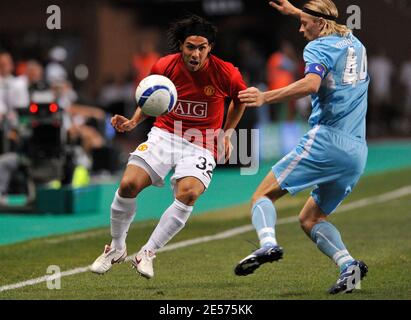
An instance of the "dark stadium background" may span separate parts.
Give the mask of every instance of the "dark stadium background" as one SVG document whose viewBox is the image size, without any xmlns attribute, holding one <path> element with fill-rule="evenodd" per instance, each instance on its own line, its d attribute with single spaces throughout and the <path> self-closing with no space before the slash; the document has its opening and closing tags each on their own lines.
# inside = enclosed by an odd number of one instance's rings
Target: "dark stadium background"
<svg viewBox="0 0 411 320">
<path fill-rule="evenodd" d="M 122 76 L 128 72 L 131 54 L 136 50 L 136 46 L 141 39 L 155 35 L 159 50 L 164 54 L 167 50 L 164 40 L 164 31 L 170 22 L 192 12 L 208 18 L 218 26 L 219 32 L 215 53 L 230 61 L 238 63 L 236 45 L 242 38 L 252 39 L 265 57 L 278 48 L 280 40 L 288 39 L 301 51 L 306 43 L 298 33 L 298 22 L 281 15 L 268 6 L 268 1 L 238 0 L 171 1 L 151 0 L 60 0 L 56 1 L 40 0 L 26 1 L 22 0 L 0 1 L 0 11 L 2 15 L 0 22 L 0 48 L 11 50 L 15 59 L 37 58 L 43 61 L 47 60 L 47 50 L 55 44 L 67 45 L 70 50 L 68 65 L 83 62 L 89 67 L 90 75 L 86 83 L 76 84 L 88 98 L 93 98 L 107 75 Z M 338 0 L 337 4 L 340 11 L 340 21 L 344 23 L 347 17 L 346 8 L 351 5 L 359 5 L 362 12 L 362 29 L 354 31 L 368 47 L 368 53 L 371 57 L 379 47 L 383 47 L 389 52 L 389 56 L 398 64 L 409 58 L 411 47 L 410 37 L 406 35 L 411 26 L 411 3 L 406 0 L 386 0 L 372 1 Z M 60 6 L 62 14 L 62 30 L 50 30 L 46 29 L 47 7 L 53 4 Z M 225 11 L 208 11 L 204 9 L 211 3 L 217 3 L 217 7 L 224 7 L 224 3 L 234 3 L 234 9 Z M 296 5 L 301 5 L 305 2 L 297 0 Z"/>
</svg>

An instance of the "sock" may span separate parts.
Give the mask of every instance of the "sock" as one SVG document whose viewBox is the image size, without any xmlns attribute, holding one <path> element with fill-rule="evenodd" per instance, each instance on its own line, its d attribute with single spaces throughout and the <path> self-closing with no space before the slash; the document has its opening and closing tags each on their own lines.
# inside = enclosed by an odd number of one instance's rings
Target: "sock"
<svg viewBox="0 0 411 320">
<path fill-rule="evenodd" d="M 136 198 L 124 198 L 119 195 L 117 190 L 113 201 L 111 207 L 111 234 L 112 238 L 111 247 L 121 250 L 125 247 L 125 242 L 130 225 L 134 218 L 136 211 Z"/>
<path fill-rule="evenodd" d="M 157 249 L 164 247 L 184 226 L 190 215 L 193 209 L 193 206 L 188 206 L 179 201 L 180 200 L 175 199 L 171 206 L 167 208 L 149 239 L 147 243 L 141 249 L 151 251 L 155 253 Z"/>
<path fill-rule="evenodd" d="M 342 241 L 341 236 L 339 232 L 334 225 L 326 221 L 322 221 L 314 226 L 311 232 L 311 238 L 316 244 L 320 251 L 322 252 L 330 258 L 339 266 L 341 271 L 355 259 L 350 255 Z"/>
<path fill-rule="evenodd" d="M 257 232 L 258 237 L 260 240 L 260 247 L 267 246 L 278 245 L 275 237 L 275 229 L 274 229 L 276 221 L 276 211 L 272 201 L 265 197 L 260 199 L 256 202 L 252 208 L 252 222 Z"/>
</svg>

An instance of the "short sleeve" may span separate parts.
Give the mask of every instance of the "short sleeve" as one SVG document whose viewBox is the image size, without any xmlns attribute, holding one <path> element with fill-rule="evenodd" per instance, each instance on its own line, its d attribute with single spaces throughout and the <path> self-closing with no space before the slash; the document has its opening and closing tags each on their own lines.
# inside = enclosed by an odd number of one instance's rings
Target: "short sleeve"
<svg viewBox="0 0 411 320">
<path fill-rule="evenodd" d="M 160 58 L 152 67 L 150 73 L 150 74 L 154 74 L 163 75 L 165 71 L 164 63 L 163 62 L 164 58 Z"/>
<path fill-rule="evenodd" d="M 234 101 L 235 105 L 241 104 L 240 100 L 238 98 L 238 93 L 243 90 L 244 90 L 248 87 L 247 86 L 241 74 L 238 69 L 233 66 L 233 68 L 230 86 L 230 96 L 233 101 Z"/>
<path fill-rule="evenodd" d="M 331 55 L 329 53 L 331 47 L 317 41 L 313 41 L 308 44 L 304 50 L 304 61 L 306 65 L 306 69 L 305 74 L 310 73 L 315 73 L 321 75 L 320 73 L 323 72 L 322 78 L 332 69 L 333 63 Z"/>
</svg>

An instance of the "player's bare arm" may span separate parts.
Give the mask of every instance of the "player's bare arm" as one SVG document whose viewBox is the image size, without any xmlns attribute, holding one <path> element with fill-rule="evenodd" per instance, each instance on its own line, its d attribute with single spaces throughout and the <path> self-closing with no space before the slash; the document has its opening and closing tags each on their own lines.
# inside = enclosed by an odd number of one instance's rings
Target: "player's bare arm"
<svg viewBox="0 0 411 320">
<path fill-rule="evenodd" d="M 225 158 L 225 162 L 227 162 L 230 157 L 233 147 L 231 143 L 230 139 L 234 130 L 235 129 L 244 113 L 246 106 L 243 104 L 236 105 L 232 102 L 231 102 L 228 109 L 227 114 L 226 121 L 223 129 L 225 133 L 224 142 Z"/>
<path fill-rule="evenodd" d="M 105 112 L 101 109 L 94 106 L 75 103 L 73 103 L 67 110 L 67 112 L 73 115 L 79 115 L 83 116 L 87 118 L 94 118 L 98 120 L 104 120 L 105 118 Z"/>
<path fill-rule="evenodd" d="M 276 1 L 271 1 L 270 0 L 269 5 L 277 10 L 284 15 L 289 15 L 298 19 L 299 19 L 302 11 L 293 5 L 287 0 L 274 0 Z"/>
<path fill-rule="evenodd" d="M 142 111 L 141 108 L 138 107 L 135 112 L 132 118 L 130 119 L 120 115 L 114 115 L 111 119 L 111 123 L 114 128 L 119 132 L 124 132 L 133 130 L 137 125 L 144 121 L 147 117 Z"/>
<path fill-rule="evenodd" d="M 242 103 L 245 103 L 245 107 L 259 107 L 264 104 L 270 104 L 287 101 L 304 97 L 311 94 L 317 93 L 320 87 L 321 83 L 321 77 L 315 74 L 309 74 L 306 75 L 303 79 L 297 81 L 290 85 L 280 89 L 264 92 L 262 92 L 258 89 L 254 87 L 249 88 L 239 93 L 239 98 Z"/>
</svg>

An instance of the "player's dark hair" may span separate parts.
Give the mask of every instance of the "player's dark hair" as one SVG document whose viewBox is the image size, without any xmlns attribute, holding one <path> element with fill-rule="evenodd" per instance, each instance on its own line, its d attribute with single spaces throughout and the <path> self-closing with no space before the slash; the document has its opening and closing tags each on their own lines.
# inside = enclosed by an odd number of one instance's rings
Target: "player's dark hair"
<svg viewBox="0 0 411 320">
<path fill-rule="evenodd" d="M 174 22 L 170 27 L 167 32 L 167 37 L 170 48 L 172 52 L 179 52 L 180 45 L 184 42 L 187 37 L 195 35 L 204 37 L 208 39 L 209 44 L 214 44 L 216 40 L 217 28 L 213 24 L 202 18 L 196 15 L 191 15 L 184 19 Z"/>
</svg>

